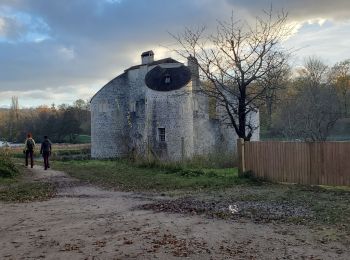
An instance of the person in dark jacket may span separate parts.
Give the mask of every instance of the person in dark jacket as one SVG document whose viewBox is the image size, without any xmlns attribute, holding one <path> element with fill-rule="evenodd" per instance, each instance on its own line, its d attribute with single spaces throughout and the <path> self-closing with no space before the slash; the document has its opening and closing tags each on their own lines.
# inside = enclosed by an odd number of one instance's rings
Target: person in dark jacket
<svg viewBox="0 0 350 260">
<path fill-rule="evenodd" d="M 48 136 L 44 136 L 44 140 L 41 145 L 40 155 L 41 153 L 44 159 L 44 167 L 46 171 L 49 167 L 50 169 L 49 158 L 50 154 L 51 156 L 52 146 L 51 142 L 48 138 Z"/>
<path fill-rule="evenodd" d="M 31 168 L 33 168 L 34 162 L 34 158 L 33 158 L 35 147 L 35 142 L 33 138 L 32 137 L 31 133 L 28 133 L 27 136 L 27 140 L 26 138 L 23 152 L 25 155 L 25 166 L 28 166 L 28 160 L 30 156 Z"/>
</svg>

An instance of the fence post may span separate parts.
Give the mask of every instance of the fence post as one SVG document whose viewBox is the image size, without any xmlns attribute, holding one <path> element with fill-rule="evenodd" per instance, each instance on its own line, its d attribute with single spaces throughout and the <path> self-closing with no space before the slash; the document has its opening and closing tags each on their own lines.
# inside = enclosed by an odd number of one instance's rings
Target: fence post
<svg viewBox="0 0 350 260">
<path fill-rule="evenodd" d="M 243 138 L 239 138 L 237 141 L 238 160 L 238 175 L 241 176 L 243 175 L 246 170 L 245 167 L 245 153 L 244 140 Z"/>
</svg>

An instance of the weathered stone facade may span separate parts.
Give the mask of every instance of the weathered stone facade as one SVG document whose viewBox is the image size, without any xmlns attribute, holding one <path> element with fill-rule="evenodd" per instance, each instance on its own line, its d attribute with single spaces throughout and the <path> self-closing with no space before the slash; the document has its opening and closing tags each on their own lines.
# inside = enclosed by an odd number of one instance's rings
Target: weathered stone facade
<svg viewBox="0 0 350 260">
<path fill-rule="evenodd" d="M 93 158 L 112 158 L 126 156 L 132 152 L 144 156 L 153 156 L 165 160 L 179 160 L 197 155 L 206 155 L 212 153 L 233 153 L 236 148 L 236 135 L 233 130 L 223 126 L 217 118 L 210 117 L 208 98 L 195 91 L 199 83 L 198 68 L 191 57 L 188 61 L 188 67 L 170 58 L 157 61 L 153 60 L 153 51 L 142 53 L 142 64 L 130 68 L 104 86 L 91 100 L 92 144 L 91 152 Z M 258 114 L 253 114 L 254 120 L 258 125 L 259 121 Z M 258 130 L 253 138 L 258 140 L 259 136 Z"/>
</svg>

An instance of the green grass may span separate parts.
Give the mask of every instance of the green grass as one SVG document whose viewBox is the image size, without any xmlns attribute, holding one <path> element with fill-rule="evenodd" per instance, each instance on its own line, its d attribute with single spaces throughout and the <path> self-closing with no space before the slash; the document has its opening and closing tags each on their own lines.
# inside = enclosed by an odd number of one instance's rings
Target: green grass
<svg viewBox="0 0 350 260">
<path fill-rule="evenodd" d="M 23 178 L 30 173 L 24 166 L 20 166 L 16 165 L 7 157 L 7 162 L 11 167 L 14 173 L 10 175 L 6 174 L 6 177 L 0 177 L 0 201 L 9 202 L 21 202 L 40 201 L 48 199 L 54 196 L 55 192 L 55 188 L 51 183 L 32 182 L 27 178 Z"/>
<path fill-rule="evenodd" d="M 59 170 L 65 171 L 73 177 L 96 184 L 128 191 L 162 191 L 187 190 L 220 189 L 247 182 L 247 180 L 238 178 L 237 168 L 219 169 L 196 169 L 184 168 L 178 165 L 150 165 L 144 164 L 136 165 L 124 160 L 112 161 L 87 160 L 87 161 L 54 162 L 54 167 Z"/>
<path fill-rule="evenodd" d="M 91 136 L 87 135 L 79 135 L 77 138 L 77 142 L 80 143 L 91 143 Z"/>
</svg>

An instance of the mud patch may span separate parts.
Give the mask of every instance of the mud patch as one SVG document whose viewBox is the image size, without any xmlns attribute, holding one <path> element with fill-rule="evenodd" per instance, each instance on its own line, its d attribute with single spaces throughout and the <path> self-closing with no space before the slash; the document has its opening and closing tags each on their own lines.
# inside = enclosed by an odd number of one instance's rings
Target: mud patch
<svg viewBox="0 0 350 260">
<path fill-rule="evenodd" d="M 224 200 L 218 201 L 203 201 L 190 197 L 186 197 L 173 200 L 159 200 L 155 202 L 145 204 L 140 206 L 139 209 L 150 210 L 157 212 L 165 212 L 187 214 L 194 214 L 203 215 L 210 218 L 231 219 L 248 219 L 257 223 L 282 222 L 292 220 L 304 220 L 311 219 L 313 215 L 312 211 L 305 207 L 298 206 L 288 203 L 259 202 L 235 201 L 228 201 Z"/>
</svg>

